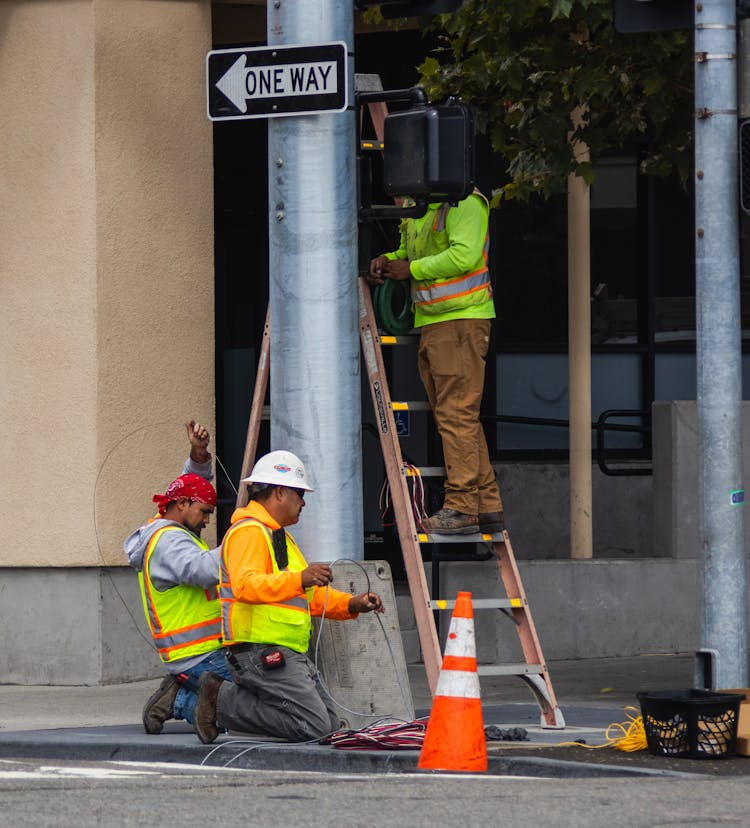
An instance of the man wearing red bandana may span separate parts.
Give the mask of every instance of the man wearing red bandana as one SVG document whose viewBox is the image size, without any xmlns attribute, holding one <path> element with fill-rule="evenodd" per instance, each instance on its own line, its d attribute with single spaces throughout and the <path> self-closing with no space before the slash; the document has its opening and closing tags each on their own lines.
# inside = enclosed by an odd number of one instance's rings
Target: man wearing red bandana
<svg viewBox="0 0 750 828">
<path fill-rule="evenodd" d="M 211 455 L 208 451 L 210 436 L 206 428 L 195 421 L 185 423 L 191 447 L 190 455 L 185 463 L 182 474 L 169 484 L 164 493 L 152 496 L 159 514 L 130 535 L 123 545 L 131 566 L 137 570 L 145 614 L 159 657 L 166 664 L 168 675 L 145 705 L 142 718 L 146 733 L 156 734 L 162 731 L 164 721 L 171 718 L 193 721 L 199 678 L 202 672 L 209 671 L 230 678 L 221 644 L 221 614 L 217 590 L 219 570 L 219 549 L 211 550 L 200 536 L 216 506 L 216 492 L 212 484 Z"/>
<path fill-rule="evenodd" d="M 184 505 L 188 509 L 197 504 L 197 508 L 192 509 L 192 514 L 181 522 L 198 536 L 208 522 L 208 516 L 213 512 L 213 508 L 206 510 L 203 506 L 215 507 L 216 501 L 216 493 L 212 484 L 205 478 L 193 473 L 187 473 L 177 478 L 168 486 L 166 491 L 163 495 L 157 494 L 153 496 L 152 501 L 157 503 L 159 514 L 163 518 L 171 508 L 173 517 L 180 505 Z"/>
</svg>

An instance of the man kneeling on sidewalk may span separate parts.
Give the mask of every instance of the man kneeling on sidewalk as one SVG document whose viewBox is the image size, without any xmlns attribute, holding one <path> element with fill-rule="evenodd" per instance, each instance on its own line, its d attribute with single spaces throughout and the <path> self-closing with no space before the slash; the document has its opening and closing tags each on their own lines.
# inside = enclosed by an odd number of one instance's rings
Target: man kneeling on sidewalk
<svg viewBox="0 0 750 828">
<path fill-rule="evenodd" d="M 137 570 L 146 620 L 160 658 L 165 663 L 168 674 L 148 700 L 142 714 L 144 728 L 148 734 L 160 734 L 167 719 L 185 719 L 192 724 L 200 674 L 207 671 L 230 677 L 221 642 L 220 606 L 217 593 L 219 570 L 219 549 L 210 549 L 200 537 L 216 505 L 216 492 L 210 481 L 212 477 L 209 430 L 192 420 L 185 423 L 191 448 L 181 476 L 172 481 L 163 494 L 154 495 L 153 501 L 158 504 L 158 515 L 130 535 L 123 545 L 130 565 Z"/>
<path fill-rule="evenodd" d="M 317 739 L 337 729 L 339 723 L 330 701 L 324 696 L 317 671 L 306 655 L 312 630 L 311 614 L 337 620 L 353 619 L 361 612 L 383 612 L 382 600 L 374 591 L 355 596 L 331 588 L 332 569 L 324 563 L 307 564 L 292 536 L 283 528 L 298 521 L 306 493 L 311 491 L 303 463 L 288 451 L 274 451 L 260 459 L 244 482 L 251 484 L 249 506 L 236 510 L 222 544 L 220 592 L 222 611 L 222 635 L 234 682 L 227 682 L 212 673 L 202 674 L 193 725 L 202 743 L 214 742 L 218 734 L 217 723 L 227 729 L 271 735 L 295 742 Z"/>
</svg>

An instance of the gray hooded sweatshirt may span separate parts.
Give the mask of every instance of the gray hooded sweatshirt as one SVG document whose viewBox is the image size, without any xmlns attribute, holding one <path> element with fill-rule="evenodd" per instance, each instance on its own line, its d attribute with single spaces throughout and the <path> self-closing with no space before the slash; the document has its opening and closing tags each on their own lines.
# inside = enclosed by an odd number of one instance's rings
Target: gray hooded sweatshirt
<svg viewBox="0 0 750 828">
<path fill-rule="evenodd" d="M 152 582 L 158 591 L 163 591 L 178 585 L 191 585 L 207 589 L 217 585 L 219 580 L 220 548 L 204 551 L 196 544 L 197 537 L 182 526 L 183 531 L 164 533 L 158 541 L 150 559 L 149 574 Z M 149 541 L 155 532 L 166 526 L 180 526 L 172 520 L 158 519 L 135 530 L 124 542 L 124 550 L 132 567 L 137 571 L 141 571 Z M 178 674 L 201 662 L 208 654 L 175 660 L 165 665 L 169 673 Z M 210 459 L 206 464 L 197 464 L 188 458 L 181 474 L 198 474 L 209 481 L 213 478 Z"/>
</svg>

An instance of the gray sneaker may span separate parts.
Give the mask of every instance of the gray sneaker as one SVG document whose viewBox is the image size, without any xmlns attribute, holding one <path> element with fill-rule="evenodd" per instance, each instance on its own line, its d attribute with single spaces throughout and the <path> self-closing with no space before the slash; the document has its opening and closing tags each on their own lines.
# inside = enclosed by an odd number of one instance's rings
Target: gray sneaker
<svg viewBox="0 0 750 828">
<path fill-rule="evenodd" d="M 451 509 L 442 508 L 432 516 L 426 519 L 423 524 L 424 530 L 429 534 L 442 534 L 446 535 L 469 534 L 479 533 L 479 525 L 477 516 L 468 515 Z"/>
<path fill-rule="evenodd" d="M 147 701 L 143 709 L 142 718 L 145 731 L 149 734 L 158 734 L 163 731 L 163 722 L 174 717 L 174 702 L 181 684 L 175 676 L 167 675 L 162 681 L 159 687 Z"/>
</svg>

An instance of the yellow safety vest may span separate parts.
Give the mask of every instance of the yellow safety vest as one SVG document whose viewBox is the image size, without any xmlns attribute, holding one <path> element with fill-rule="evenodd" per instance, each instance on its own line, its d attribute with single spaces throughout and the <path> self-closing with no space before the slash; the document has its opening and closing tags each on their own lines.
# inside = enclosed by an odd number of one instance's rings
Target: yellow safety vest
<svg viewBox="0 0 750 828">
<path fill-rule="evenodd" d="M 221 611 L 215 588 L 207 589 L 191 585 L 176 585 L 164 591 L 157 590 L 150 579 L 149 568 L 150 558 L 161 536 L 167 531 L 182 531 L 189 535 L 202 554 L 209 550 L 208 545 L 184 528 L 177 526 L 166 526 L 156 531 L 149 541 L 144 559 L 144 564 L 138 575 L 145 615 L 161 660 L 165 663 L 184 658 L 203 654 L 218 649 L 222 646 L 221 637 Z"/>
<path fill-rule="evenodd" d="M 488 230 L 481 256 L 468 271 L 451 278 L 436 280 L 411 280 L 412 296 L 417 316 L 427 317 L 432 321 L 438 321 L 442 315 L 461 310 L 468 310 L 471 317 L 471 310 L 481 309 L 484 316 L 484 305 L 492 305 L 492 289 L 488 267 L 489 235 Z M 446 219 L 450 204 L 446 202 L 437 207 L 433 218 L 428 214 L 422 222 L 411 220 L 406 222 L 406 241 L 407 259 L 412 260 L 435 255 L 447 249 L 450 245 L 446 229 Z M 486 203 L 486 198 L 476 190 L 473 194 L 479 196 Z"/>
<path fill-rule="evenodd" d="M 253 518 L 247 518 L 234 524 L 226 534 L 222 543 L 220 593 L 222 613 L 222 632 L 225 645 L 245 642 L 283 646 L 300 653 L 307 652 L 312 628 L 309 605 L 314 590 L 311 586 L 305 590 L 305 596 L 297 596 L 279 603 L 267 604 L 251 604 L 236 599 L 231 588 L 226 560 L 228 539 L 237 529 L 249 525 L 256 525 L 261 528 L 267 545 L 274 573 L 280 572 L 274 553 L 271 532 L 267 526 Z M 307 568 L 307 563 L 291 535 L 287 534 L 288 564 L 284 571 L 297 572 Z"/>
</svg>

